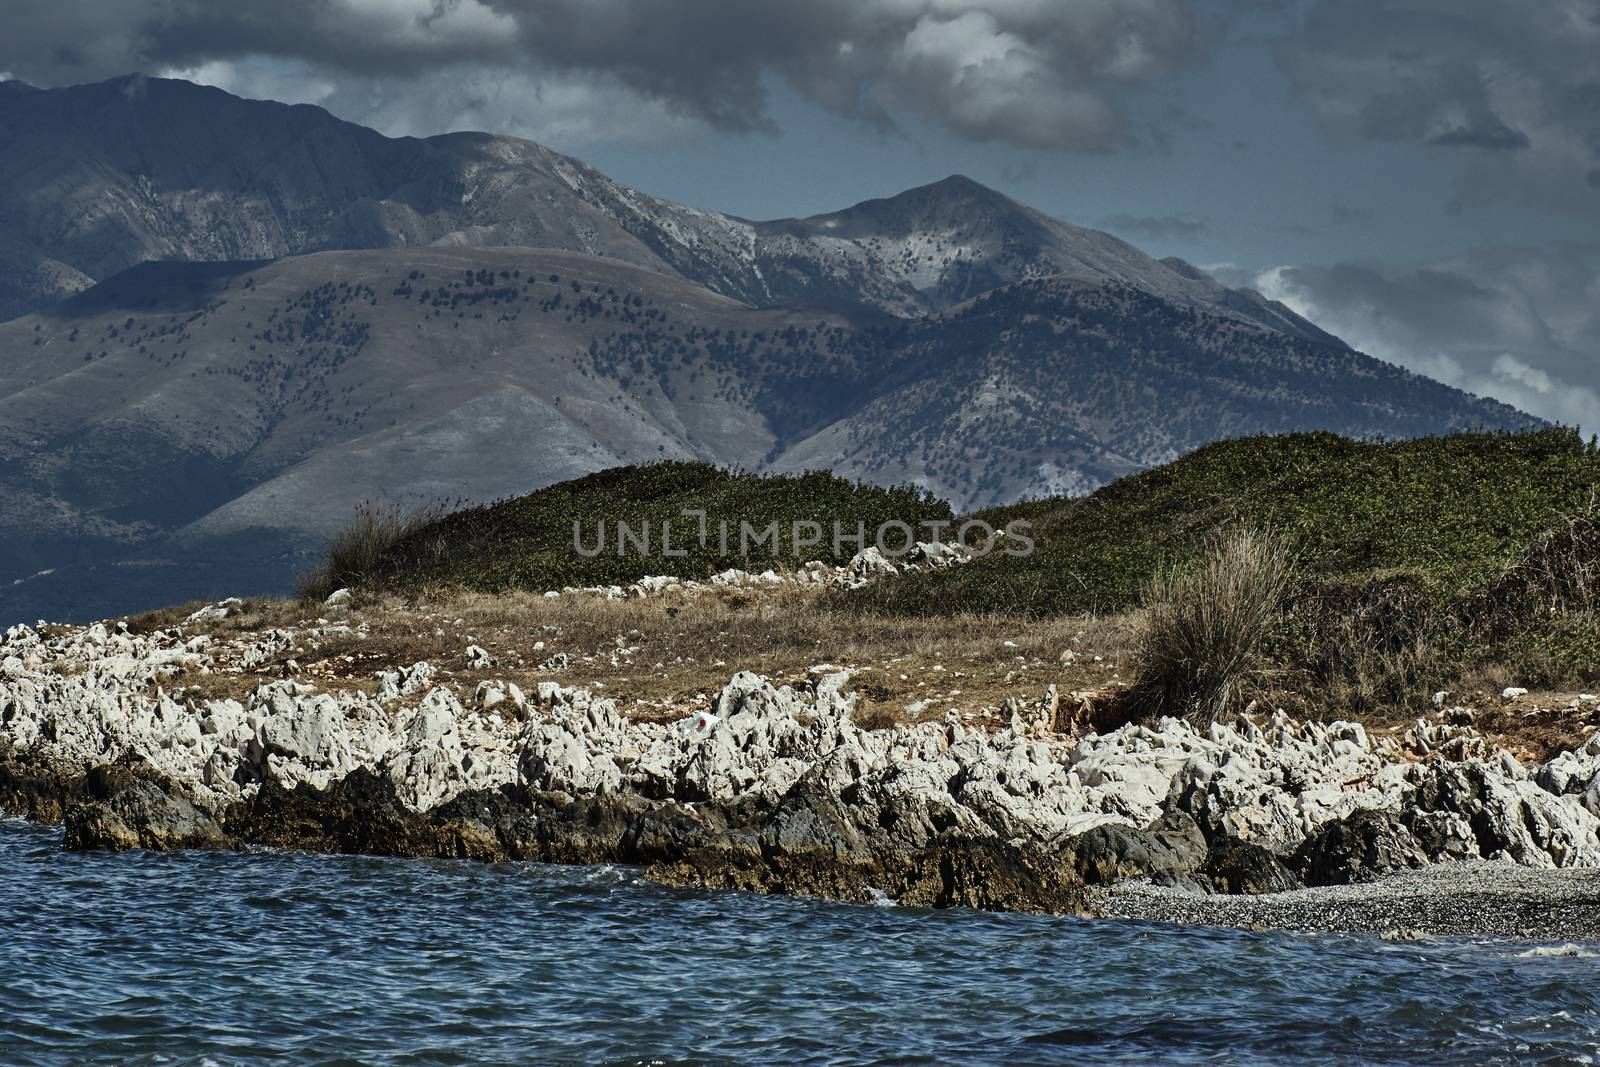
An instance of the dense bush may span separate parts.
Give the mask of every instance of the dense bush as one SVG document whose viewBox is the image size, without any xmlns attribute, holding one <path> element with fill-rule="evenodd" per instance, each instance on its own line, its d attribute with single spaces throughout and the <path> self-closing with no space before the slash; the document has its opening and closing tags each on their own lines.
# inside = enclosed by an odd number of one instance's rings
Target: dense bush
<svg viewBox="0 0 1600 1067">
<path fill-rule="evenodd" d="M 813 559 L 844 563 L 858 550 L 853 541 L 844 541 L 836 553 L 832 535 L 835 521 L 851 536 L 864 525 L 869 543 L 880 524 L 894 520 L 912 525 L 953 519 L 948 505 L 910 487 L 882 488 L 858 484 L 823 472 L 786 476 L 758 476 L 727 471 L 702 463 L 672 461 L 643 466 L 614 468 L 525 495 L 444 515 L 410 529 L 386 548 L 372 578 L 395 586 L 437 582 L 488 591 L 511 589 L 541 591 L 572 585 L 625 584 L 650 573 L 702 578 L 730 567 L 758 570 L 772 565 L 795 565 Z M 795 521 L 815 522 L 823 528 L 822 542 L 795 554 L 791 536 Z M 650 552 L 642 555 L 631 542 L 626 552 L 618 552 L 618 521 L 637 533 L 650 528 Z M 740 523 L 760 532 L 777 522 L 781 543 L 762 540 L 741 552 Z M 603 524 L 605 549 L 595 556 L 578 552 L 574 539 L 592 552 Z M 660 538 L 665 524 L 671 524 L 671 549 L 684 555 L 664 555 Z M 683 513 L 694 509 L 705 510 L 706 543 L 699 541 L 700 521 Z M 730 535 L 724 548 L 718 527 L 726 521 Z"/>
<path fill-rule="evenodd" d="M 1552 429 L 1522 433 L 1472 433 L 1384 442 L 1358 442 L 1323 433 L 1242 438 L 1209 445 L 1167 465 L 1117 481 L 1084 498 L 1027 503 L 982 514 L 996 526 L 1014 517 L 1032 521 L 1038 549 L 1027 559 L 993 556 L 952 572 L 916 577 L 863 590 L 851 598 L 864 607 L 906 613 L 988 610 L 1038 615 L 1121 610 L 1138 604 L 1143 586 L 1164 567 L 1194 558 L 1211 531 L 1232 523 L 1279 531 L 1292 541 L 1307 578 L 1334 581 L 1403 574 L 1439 595 L 1452 596 L 1489 584 L 1551 527 L 1586 507 L 1600 485 L 1600 451 L 1571 430 Z"/>
<path fill-rule="evenodd" d="M 365 503 L 359 506 L 351 522 L 333 535 L 320 564 L 300 581 L 299 593 L 305 599 L 321 599 L 341 588 L 363 586 L 375 579 L 387 555 L 401 542 L 440 517 L 441 509 L 433 508 L 406 511 L 395 505 Z"/>
</svg>

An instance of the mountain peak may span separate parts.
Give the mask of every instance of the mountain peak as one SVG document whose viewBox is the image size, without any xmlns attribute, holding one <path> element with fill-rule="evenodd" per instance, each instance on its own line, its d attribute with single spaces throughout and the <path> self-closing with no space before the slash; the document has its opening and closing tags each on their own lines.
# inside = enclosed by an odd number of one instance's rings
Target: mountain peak
<svg viewBox="0 0 1600 1067">
<path fill-rule="evenodd" d="M 558 248 L 605 256 L 676 275 L 751 305 L 806 304 L 911 317 L 951 307 L 1012 281 L 1056 275 L 1109 279 L 1319 341 L 1287 312 L 1229 292 L 1190 268 L 1161 265 L 1115 237 L 1056 220 L 962 173 L 824 215 L 756 223 L 672 204 L 622 186 L 583 164 L 523 139 L 464 132 L 419 139 L 389 138 L 316 107 L 241 98 L 211 86 L 132 73 L 91 85 L 1 96 L 20 151 L 0 159 L 0 209 L 21 233 L 49 234 L 48 247 L 28 246 L 9 253 L 24 269 L 0 270 L 0 320 L 32 310 L 147 259 L 255 260 L 329 249 L 451 244 Z M 42 174 L 102 205 L 94 214 L 73 213 L 37 191 Z"/>
<path fill-rule="evenodd" d="M 1012 198 L 965 175 L 957 173 L 932 183 L 912 188 L 890 199 L 895 200 L 911 197 L 963 201 L 979 201 L 1008 204 L 1016 204 Z"/>
<path fill-rule="evenodd" d="M 1211 280 L 1210 275 L 1187 261 L 1177 256 L 1163 257 L 1159 262 L 1186 278 L 1196 281 L 1204 281 Z"/>
<path fill-rule="evenodd" d="M 995 193 L 992 189 L 963 174 L 955 173 L 940 180 L 921 187 L 929 190 L 936 189 L 947 191 L 957 191 Z"/>
</svg>

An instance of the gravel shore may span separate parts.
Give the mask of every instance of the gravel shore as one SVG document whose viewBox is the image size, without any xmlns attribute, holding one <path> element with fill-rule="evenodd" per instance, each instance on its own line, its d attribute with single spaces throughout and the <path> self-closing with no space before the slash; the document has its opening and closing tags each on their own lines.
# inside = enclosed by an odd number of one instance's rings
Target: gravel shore
<svg viewBox="0 0 1600 1067">
<path fill-rule="evenodd" d="M 1107 918 L 1262 929 L 1371 932 L 1393 937 L 1479 935 L 1541 940 L 1600 941 L 1600 870 L 1542 870 L 1495 863 L 1458 863 L 1398 873 L 1369 882 L 1257 895 L 1210 895 L 1130 883 L 1093 893 L 1092 908 Z"/>
</svg>

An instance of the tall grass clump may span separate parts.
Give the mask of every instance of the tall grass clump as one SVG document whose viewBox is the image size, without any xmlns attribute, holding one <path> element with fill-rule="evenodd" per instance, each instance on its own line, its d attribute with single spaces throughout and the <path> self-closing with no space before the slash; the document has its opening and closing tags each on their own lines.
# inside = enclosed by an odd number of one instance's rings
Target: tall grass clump
<svg viewBox="0 0 1600 1067">
<path fill-rule="evenodd" d="M 1158 571 L 1144 586 L 1145 618 L 1135 640 L 1133 697 L 1136 707 L 1145 714 L 1183 716 L 1198 724 L 1208 723 L 1227 712 L 1260 669 L 1263 648 L 1282 607 L 1291 580 L 1293 555 L 1289 541 L 1279 535 L 1243 526 L 1211 533 L 1205 540 L 1196 565 Z"/>
<path fill-rule="evenodd" d="M 320 562 L 299 582 L 298 593 L 304 599 L 321 600 L 340 588 L 357 588 L 374 580 L 380 575 L 380 566 L 396 546 L 414 535 L 419 530 L 438 519 L 444 509 L 438 506 L 407 510 L 393 504 L 383 505 L 368 502 L 360 505 L 351 521 L 330 538 Z"/>
</svg>

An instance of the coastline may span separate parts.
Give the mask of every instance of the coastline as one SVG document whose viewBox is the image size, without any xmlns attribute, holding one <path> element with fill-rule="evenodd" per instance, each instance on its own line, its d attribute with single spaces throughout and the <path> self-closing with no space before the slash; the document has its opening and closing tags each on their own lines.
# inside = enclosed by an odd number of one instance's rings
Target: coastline
<svg viewBox="0 0 1600 1067">
<path fill-rule="evenodd" d="M 0 643 L 0 811 L 63 825 L 63 844 L 74 849 L 271 847 L 308 852 L 635 865 L 659 883 L 921 906 L 1031 911 L 1228 926 L 1600 940 L 1600 741 L 1527 767 L 1446 710 L 1397 736 L 1372 737 L 1359 723 L 1298 722 L 1279 712 L 1196 728 L 1174 719 L 1096 729 L 1061 718 L 1053 692 L 1031 706 L 1011 705 L 1005 725 L 972 725 L 951 714 L 941 721 L 862 727 L 848 671 L 819 667 L 797 685 L 737 671 L 705 710 L 668 722 L 631 720 L 608 698 L 548 680 L 526 693 L 513 682 L 485 677 L 470 692 L 426 662 L 376 673 L 370 686 L 338 689 L 293 677 L 255 683 L 238 699 L 173 696 L 171 679 L 290 659 L 296 646 L 351 625 L 321 619 L 312 631 L 206 631 L 231 610 L 225 601 L 173 628 L 140 635 L 119 627 L 11 628 Z M 464 656 L 492 675 L 487 653 L 469 648 Z"/>
</svg>

